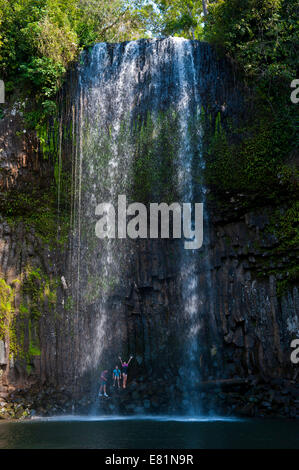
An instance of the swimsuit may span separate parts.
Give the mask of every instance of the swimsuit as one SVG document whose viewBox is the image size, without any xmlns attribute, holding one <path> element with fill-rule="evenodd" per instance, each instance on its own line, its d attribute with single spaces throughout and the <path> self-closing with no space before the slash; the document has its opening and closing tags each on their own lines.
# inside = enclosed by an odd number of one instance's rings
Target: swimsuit
<svg viewBox="0 0 299 470">
<path fill-rule="evenodd" d="M 119 369 L 115 369 L 114 368 L 113 373 L 117 378 L 121 376 L 120 375 L 121 371 Z"/>
<path fill-rule="evenodd" d="M 122 373 L 126 375 L 127 375 L 128 364 L 127 363 L 123 363 L 122 366 Z"/>
</svg>

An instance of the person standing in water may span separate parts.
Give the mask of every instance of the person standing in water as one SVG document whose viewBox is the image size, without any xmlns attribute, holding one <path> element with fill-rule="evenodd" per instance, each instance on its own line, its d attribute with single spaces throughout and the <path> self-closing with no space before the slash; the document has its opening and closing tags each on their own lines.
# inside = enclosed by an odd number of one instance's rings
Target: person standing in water
<svg viewBox="0 0 299 470">
<path fill-rule="evenodd" d="M 127 384 L 127 371 L 129 364 L 133 357 L 134 356 L 130 356 L 128 362 L 123 362 L 120 356 L 119 359 L 121 363 L 122 368 L 123 384 L 123 389 L 125 389 Z"/>
<path fill-rule="evenodd" d="M 108 397 L 107 392 L 106 394 L 107 378 L 108 370 L 103 370 L 105 371 L 102 371 L 100 379 L 100 387 L 99 394 L 98 396 L 100 397 L 104 395 L 104 397 Z M 103 392 L 105 393 L 102 393 Z"/>
<path fill-rule="evenodd" d="M 113 387 L 115 387 L 117 381 L 118 387 L 118 389 L 122 388 L 120 386 L 121 372 L 119 368 L 118 369 L 118 365 L 116 365 L 114 370 L 113 371 Z"/>
</svg>

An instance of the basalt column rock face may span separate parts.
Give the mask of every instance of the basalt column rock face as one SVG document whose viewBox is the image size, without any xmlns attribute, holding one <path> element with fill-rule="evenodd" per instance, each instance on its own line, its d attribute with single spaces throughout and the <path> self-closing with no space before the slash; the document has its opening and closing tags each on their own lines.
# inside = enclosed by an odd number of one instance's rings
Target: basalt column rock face
<svg viewBox="0 0 299 470">
<path fill-rule="evenodd" d="M 279 294 L 277 287 L 277 279 L 275 275 L 257 274 L 268 268 L 271 249 L 277 246 L 277 239 L 267 231 L 272 208 L 266 208 L 258 213 L 247 213 L 237 221 L 220 220 L 219 214 L 215 217 L 213 227 L 213 238 L 210 248 L 211 252 L 213 279 L 216 290 L 215 300 L 218 314 L 218 326 L 221 332 L 222 340 L 221 348 L 223 357 L 223 369 L 219 371 L 221 376 L 231 377 L 257 375 L 264 378 L 282 378 L 296 380 L 298 373 L 298 367 L 292 363 L 290 357 L 292 352 L 291 341 L 298 336 L 299 327 L 298 318 L 299 307 L 297 286 Z M 270 267 L 283 264 L 287 267 L 289 260 L 277 258 Z M 289 256 L 297 256 L 294 252 Z"/>
<path fill-rule="evenodd" d="M 1 285 L 0 342 L 1 355 L 0 366 L 0 395 L 3 399 L 9 392 L 17 387 L 27 387 L 33 384 L 57 383 L 66 382 L 69 368 L 60 375 L 66 361 L 56 361 L 59 342 L 66 353 L 68 337 L 65 333 L 66 317 L 62 312 L 63 288 L 61 278 L 65 264 L 64 247 L 57 242 L 56 191 L 51 189 L 55 183 L 54 179 L 55 145 L 51 157 L 44 155 L 34 131 L 27 131 L 24 119 L 24 104 L 17 102 L 11 107 L 8 103 L 0 123 L 0 164 L 1 168 L 0 181 L 1 192 L 0 203 L 0 281 Z"/>
</svg>

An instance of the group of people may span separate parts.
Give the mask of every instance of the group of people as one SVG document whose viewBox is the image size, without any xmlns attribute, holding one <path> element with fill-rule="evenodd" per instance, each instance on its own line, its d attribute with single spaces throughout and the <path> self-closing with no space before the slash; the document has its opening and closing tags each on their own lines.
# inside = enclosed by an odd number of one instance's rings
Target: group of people
<svg viewBox="0 0 299 470">
<path fill-rule="evenodd" d="M 119 359 L 121 364 L 121 368 L 120 370 L 117 364 L 112 374 L 113 383 L 113 387 L 118 387 L 118 389 L 122 388 L 125 389 L 127 385 L 128 365 L 129 367 L 130 361 L 134 358 L 131 355 L 127 362 L 122 361 L 120 356 Z M 101 397 L 101 396 L 108 397 L 107 391 L 108 375 L 108 370 L 104 370 L 101 374 L 100 381 L 100 388 L 98 396 Z M 122 387 L 121 384 L 121 379 L 122 381 Z"/>
</svg>

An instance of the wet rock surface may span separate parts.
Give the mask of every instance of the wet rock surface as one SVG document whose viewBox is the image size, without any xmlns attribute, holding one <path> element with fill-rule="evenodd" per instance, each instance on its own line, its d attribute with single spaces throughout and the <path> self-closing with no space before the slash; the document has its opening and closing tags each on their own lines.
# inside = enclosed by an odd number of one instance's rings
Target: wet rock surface
<svg viewBox="0 0 299 470">
<path fill-rule="evenodd" d="M 57 416 L 66 414 L 97 415 L 161 415 L 165 414 L 214 415 L 242 417 L 280 418 L 299 419 L 299 413 L 299 385 L 294 381 L 280 380 L 273 380 L 266 383 L 253 376 L 240 383 L 233 384 L 222 381 L 202 382 L 197 389 L 190 387 L 190 394 L 197 396 L 200 408 L 193 412 L 185 407 L 189 405 L 189 401 L 185 402 L 180 388 L 167 384 L 163 380 L 147 384 L 132 380 L 127 389 L 108 387 L 108 397 L 100 397 L 96 394 L 92 396 L 84 396 L 76 398 L 63 387 L 56 389 L 50 387 L 40 390 L 36 387 L 27 390 L 21 389 L 16 389 L 4 397 L 0 396 L 0 419 L 27 419 L 37 417 Z M 171 393 L 172 397 L 171 404 L 169 398 Z"/>
</svg>

